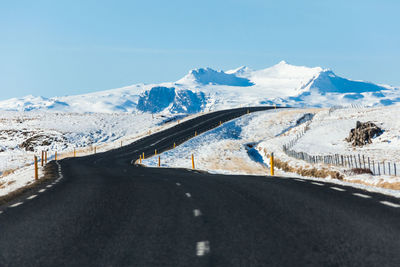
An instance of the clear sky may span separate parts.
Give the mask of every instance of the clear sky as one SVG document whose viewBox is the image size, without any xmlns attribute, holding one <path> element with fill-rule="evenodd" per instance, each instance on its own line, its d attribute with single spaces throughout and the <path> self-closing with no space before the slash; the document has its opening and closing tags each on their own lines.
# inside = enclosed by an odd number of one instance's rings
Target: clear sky
<svg viewBox="0 0 400 267">
<path fill-rule="evenodd" d="M 209 0 L 160 0 L 124 1 L 76 0 L 54 1 L 30 0 L 0 1 L 0 100 L 32 94 L 46 97 L 77 94 L 115 88 L 142 82 L 153 83 L 178 80 L 191 69 L 198 67 L 209 67 L 226 70 L 246 65 L 254 69 L 266 68 L 283 60 L 295 65 L 320 66 L 331 69 L 337 74 L 348 78 L 400 86 L 400 0 L 337 0 L 333 1 L 317 0 L 270 1 L 266 0 L 233 0 L 229 1 Z"/>
</svg>

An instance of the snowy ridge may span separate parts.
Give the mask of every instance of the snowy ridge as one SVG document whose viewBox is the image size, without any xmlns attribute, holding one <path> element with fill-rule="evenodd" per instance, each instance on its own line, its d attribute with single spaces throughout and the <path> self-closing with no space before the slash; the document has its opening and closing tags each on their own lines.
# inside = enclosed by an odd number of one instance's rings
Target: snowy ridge
<svg viewBox="0 0 400 267">
<path fill-rule="evenodd" d="M 208 68 L 201 68 L 192 70 L 181 79 L 175 82 L 145 85 L 139 84 L 121 88 L 82 95 L 57 97 L 48 98 L 31 96 L 0 101 L 0 110 L 13 111 L 44 111 L 88 113 L 140 113 L 145 112 L 169 114 L 180 113 L 195 113 L 203 111 L 231 108 L 247 105 L 278 105 L 298 107 L 328 107 L 336 105 L 386 106 L 394 104 L 400 101 L 400 89 L 389 86 L 385 86 L 367 82 L 351 80 L 337 76 L 332 70 L 315 67 L 295 66 L 282 61 L 271 67 L 260 70 L 253 70 L 244 66 L 231 70 L 225 71 Z"/>
</svg>

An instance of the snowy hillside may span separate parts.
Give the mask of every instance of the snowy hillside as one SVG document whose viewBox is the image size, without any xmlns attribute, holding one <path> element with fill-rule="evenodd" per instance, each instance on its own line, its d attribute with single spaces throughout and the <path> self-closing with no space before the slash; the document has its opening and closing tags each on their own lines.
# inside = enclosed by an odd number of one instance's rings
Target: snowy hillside
<svg viewBox="0 0 400 267">
<path fill-rule="evenodd" d="M 27 96 L 22 98 L 0 101 L 0 110 L 15 111 L 41 111 L 74 112 L 83 113 L 87 112 L 104 113 L 140 113 L 144 112 L 157 113 L 191 113 L 250 105 L 278 105 L 298 107 L 325 107 L 337 105 L 387 106 L 400 101 L 400 90 L 396 88 L 359 81 L 354 81 L 337 76 L 333 71 L 319 67 L 312 68 L 301 66 L 294 66 L 283 61 L 271 67 L 260 70 L 253 70 L 247 67 L 241 67 L 237 69 L 225 71 L 218 71 L 208 68 L 203 68 L 192 70 L 181 79 L 175 82 L 145 85 L 139 84 L 122 88 L 81 95 L 46 98 L 42 97 Z"/>
</svg>

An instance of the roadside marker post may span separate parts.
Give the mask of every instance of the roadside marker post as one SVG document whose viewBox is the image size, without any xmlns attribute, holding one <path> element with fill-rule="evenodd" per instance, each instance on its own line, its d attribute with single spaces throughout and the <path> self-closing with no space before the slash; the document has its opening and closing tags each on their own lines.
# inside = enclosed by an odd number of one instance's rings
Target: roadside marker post
<svg viewBox="0 0 400 267">
<path fill-rule="evenodd" d="M 196 169 L 195 168 L 194 156 L 192 153 L 191 157 L 192 165 L 192 169 Z"/>
<path fill-rule="evenodd" d="M 55 161 L 57 161 L 57 150 L 55 153 Z"/>
<path fill-rule="evenodd" d="M 220 121 L 219 123 L 220 127 L 222 125 L 222 121 Z"/>
<path fill-rule="evenodd" d="M 42 151 L 41 161 L 41 165 L 43 168 L 44 164 L 44 151 Z"/>
<path fill-rule="evenodd" d="M 197 131 L 195 131 L 195 136 L 197 136 Z"/>
<path fill-rule="evenodd" d="M 121 148 L 123 146 L 123 142 L 121 140 L 120 145 Z"/>
<path fill-rule="evenodd" d="M 74 157 L 76 157 L 76 149 L 74 147 Z"/>
<path fill-rule="evenodd" d="M 94 154 L 96 154 L 97 147 L 94 147 Z"/>
<path fill-rule="evenodd" d="M 155 149 L 155 156 L 157 156 L 157 149 Z"/>
<path fill-rule="evenodd" d="M 35 174 L 35 180 L 38 180 L 38 161 L 37 156 L 34 156 L 34 160 Z"/>
<path fill-rule="evenodd" d="M 145 159 L 144 152 L 142 154 L 142 159 L 144 160 Z"/>
<path fill-rule="evenodd" d="M 139 161 L 140 159 L 140 164 L 142 164 L 142 156 L 140 154 L 140 158 Z"/>
<path fill-rule="evenodd" d="M 162 166 L 161 165 L 161 160 L 159 155 L 158 160 L 158 167 Z"/>
<path fill-rule="evenodd" d="M 270 160 L 270 170 L 271 176 L 274 176 L 274 153 L 271 153 Z"/>
<path fill-rule="evenodd" d="M 45 151 L 45 164 L 47 164 L 47 151 Z"/>
<path fill-rule="evenodd" d="M 174 142 L 173 148 L 176 148 L 176 143 Z"/>
</svg>

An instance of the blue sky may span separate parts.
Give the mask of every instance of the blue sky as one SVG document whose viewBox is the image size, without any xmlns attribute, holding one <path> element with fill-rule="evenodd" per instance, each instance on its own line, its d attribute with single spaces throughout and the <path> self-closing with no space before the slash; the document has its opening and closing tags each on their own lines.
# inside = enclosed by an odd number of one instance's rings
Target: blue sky
<svg viewBox="0 0 400 267">
<path fill-rule="evenodd" d="M 189 1 L 172 0 L 164 1 L 94 1 L 90 0 L 46 1 L 2 1 L 0 7 L 0 100 L 29 94 L 47 96 L 71 95 L 120 87 L 141 82 L 152 83 L 177 80 L 186 74 L 190 69 L 198 67 L 209 67 L 226 70 L 244 65 L 257 69 L 268 67 L 283 60 L 295 65 L 320 66 L 333 69 L 335 73 L 350 78 L 400 86 L 399 64 L 400 60 L 400 1 L 395 0 L 331 1 L 312 0 L 294 1 L 240 0 L 222 1 L 215 0 Z"/>
</svg>

